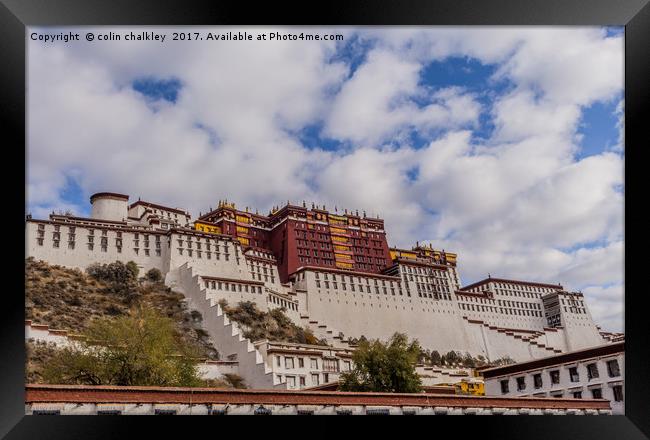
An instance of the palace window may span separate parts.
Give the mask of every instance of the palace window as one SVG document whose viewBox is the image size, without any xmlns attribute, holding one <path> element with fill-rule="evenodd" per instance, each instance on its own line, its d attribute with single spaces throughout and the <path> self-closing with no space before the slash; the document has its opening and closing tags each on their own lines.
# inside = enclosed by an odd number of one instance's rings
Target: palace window
<svg viewBox="0 0 650 440">
<path fill-rule="evenodd" d="M 323 369 L 326 371 L 337 372 L 339 371 L 338 359 L 324 359 L 323 363 L 324 363 Z"/>
<path fill-rule="evenodd" d="M 294 359 L 291 357 L 285 357 L 285 368 L 289 369 L 293 369 L 294 367 Z M 294 386 L 295 384 L 295 378 L 294 380 Z"/>
<path fill-rule="evenodd" d="M 620 370 L 618 362 L 615 358 L 614 360 L 607 361 L 607 368 L 609 377 L 615 377 L 620 376 Z"/>
<path fill-rule="evenodd" d="M 617 385 L 612 387 L 613 392 L 614 396 L 614 400 L 617 402 L 623 401 L 624 400 L 623 393 L 623 389 L 622 385 Z"/>
<path fill-rule="evenodd" d="M 553 384 L 559 384 L 560 382 L 560 374 L 559 370 L 554 370 L 549 372 L 550 376 L 551 382 Z"/>
<path fill-rule="evenodd" d="M 37 241 L 38 245 L 42 246 L 43 244 L 43 238 L 37 238 Z"/>
<path fill-rule="evenodd" d="M 570 381 L 573 382 L 578 382 L 579 380 L 579 375 L 577 369 L 577 367 L 572 367 L 570 368 L 569 369 Z"/>
<path fill-rule="evenodd" d="M 520 391 L 525 390 L 526 386 L 525 379 L 525 377 L 519 377 L 516 379 L 517 383 L 517 390 Z"/>
<path fill-rule="evenodd" d="M 502 394 L 507 394 L 509 391 L 509 380 L 507 379 L 500 381 L 500 385 Z"/>
<path fill-rule="evenodd" d="M 595 388 L 591 390 L 592 396 L 592 398 L 597 399 L 602 399 L 602 389 L 600 388 Z"/>
<path fill-rule="evenodd" d="M 573 398 L 576 399 L 582 399 L 582 391 L 576 391 L 572 393 Z"/>
<path fill-rule="evenodd" d="M 596 363 L 592 363 L 587 365 L 588 379 L 590 380 L 596 378 L 600 377 L 599 376 L 598 368 Z"/>
<path fill-rule="evenodd" d="M 540 373 L 533 375 L 534 385 L 535 388 L 538 389 L 542 387 L 543 385 L 542 381 L 542 377 Z"/>
<path fill-rule="evenodd" d="M 310 365 L 311 369 L 318 369 L 318 359 L 314 358 L 310 358 Z"/>
</svg>

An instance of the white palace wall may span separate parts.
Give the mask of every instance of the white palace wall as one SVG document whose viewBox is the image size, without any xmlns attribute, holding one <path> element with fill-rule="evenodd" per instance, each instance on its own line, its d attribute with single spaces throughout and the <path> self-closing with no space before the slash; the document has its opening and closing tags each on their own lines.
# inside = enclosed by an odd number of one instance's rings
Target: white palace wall
<svg viewBox="0 0 650 440">
<path fill-rule="evenodd" d="M 104 226 L 81 226 L 77 224 L 66 225 L 43 221 L 43 222 L 26 222 L 26 256 L 64 266 L 84 270 L 93 263 L 111 263 L 119 260 L 124 262 L 133 261 L 137 264 L 141 273 L 155 267 L 164 272 L 165 266 L 164 262 L 168 259 L 166 254 L 168 249 L 167 238 L 164 234 L 154 231 L 136 232 L 125 227 L 118 229 L 110 229 Z M 69 234 L 74 234 L 74 247 L 69 244 Z M 156 237 L 159 237 L 160 248 L 156 248 Z M 89 236 L 92 236 L 92 250 L 89 246 Z M 121 240 L 122 244 L 118 251 L 117 240 Z M 102 239 L 105 239 L 106 247 L 102 246 Z M 57 232 L 60 240 L 55 240 Z M 148 240 L 143 239 L 147 236 Z"/>
<path fill-rule="evenodd" d="M 485 354 L 475 342 L 477 336 L 469 334 L 453 301 L 449 300 L 434 300 L 399 294 L 397 288 L 395 295 L 390 294 L 359 292 L 357 287 L 354 293 L 351 290 L 316 288 L 315 272 L 305 271 L 304 287 L 308 292 L 302 294 L 306 297 L 305 311 L 313 318 L 331 325 L 348 337 L 358 338 L 363 335 L 367 338 L 387 339 L 397 332 L 405 332 L 412 338 L 417 338 L 423 347 L 447 351 L 465 347 L 474 354 Z"/>
</svg>

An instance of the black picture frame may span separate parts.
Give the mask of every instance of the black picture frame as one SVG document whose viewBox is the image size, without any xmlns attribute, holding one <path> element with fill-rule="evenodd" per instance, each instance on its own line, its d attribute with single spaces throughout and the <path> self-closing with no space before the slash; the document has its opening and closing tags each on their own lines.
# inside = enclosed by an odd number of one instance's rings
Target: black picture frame
<svg viewBox="0 0 650 440">
<path fill-rule="evenodd" d="M 236 24 L 337 25 L 625 25 L 625 233 L 634 239 L 625 241 L 625 285 L 630 294 L 625 296 L 626 367 L 626 415 L 605 417 L 551 416 L 490 417 L 477 419 L 436 418 L 434 422 L 427 418 L 410 418 L 408 426 L 393 418 L 376 419 L 357 418 L 358 428 L 383 429 L 384 423 L 397 424 L 400 430 L 417 428 L 421 435 L 443 435 L 452 438 L 471 436 L 520 439 L 603 438 L 637 439 L 650 437 L 650 414 L 648 353 L 650 330 L 643 303 L 642 271 L 638 267 L 646 259 L 633 257 L 635 252 L 644 250 L 644 233 L 633 224 L 633 208 L 643 207 L 644 203 L 628 203 L 628 199 L 644 199 L 644 154 L 649 146 L 645 114 L 650 101 L 650 7 L 647 0 L 528 0 L 360 1 L 301 3 L 266 2 L 255 5 L 245 2 L 187 1 L 1 0 L 0 9 L 0 51 L 4 65 L 0 69 L 0 111 L 5 139 L 11 136 L 14 140 L 4 144 L 5 157 L 12 156 L 12 167 L 5 163 L 5 201 L 8 205 L 5 233 L 14 240 L 17 253 L 24 251 L 24 237 L 16 232 L 24 227 L 25 187 L 17 186 L 26 169 L 18 163 L 25 160 L 26 59 L 25 28 L 31 26 L 94 25 L 232 25 Z M 129 418 L 25 416 L 24 391 L 24 297 L 18 294 L 23 287 L 21 258 L 6 258 L 5 269 L 7 274 L 3 299 L 0 366 L 1 395 L 0 416 L 0 434 L 9 438 L 110 438 L 133 434 L 136 424 L 148 430 L 147 437 L 176 433 L 187 438 L 206 428 L 215 435 L 226 429 L 222 418 L 217 425 L 212 418 Z M 242 423 L 241 419 L 229 418 L 228 425 L 240 426 L 241 431 L 229 435 L 249 435 L 249 428 L 262 428 L 257 434 L 270 436 L 275 425 L 282 435 L 310 436 L 319 429 L 312 421 L 307 432 L 290 422 L 264 419 L 264 423 Z M 342 435 L 329 418 L 324 433 Z"/>
</svg>

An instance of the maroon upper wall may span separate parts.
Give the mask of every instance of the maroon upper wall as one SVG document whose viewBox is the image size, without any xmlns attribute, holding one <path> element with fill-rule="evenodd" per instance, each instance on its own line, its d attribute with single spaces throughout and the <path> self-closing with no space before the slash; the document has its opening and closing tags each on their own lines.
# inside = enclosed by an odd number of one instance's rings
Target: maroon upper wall
<svg viewBox="0 0 650 440">
<path fill-rule="evenodd" d="M 200 217 L 199 220 L 209 221 L 221 226 L 223 234 L 242 239 L 246 248 L 246 239 L 249 247 L 265 249 L 272 252 L 277 259 L 280 278 L 282 282 L 287 282 L 290 275 L 303 266 L 346 269 L 358 272 L 378 273 L 391 264 L 390 254 L 385 232 L 383 220 L 366 218 L 347 214 L 343 215 L 333 214 L 325 210 L 288 205 L 265 216 L 239 211 L 231 205 L 224 205 L 211 212 Z M 248 223 L 239 221 L 244 217 L 248 219 Z"/>
</svg>

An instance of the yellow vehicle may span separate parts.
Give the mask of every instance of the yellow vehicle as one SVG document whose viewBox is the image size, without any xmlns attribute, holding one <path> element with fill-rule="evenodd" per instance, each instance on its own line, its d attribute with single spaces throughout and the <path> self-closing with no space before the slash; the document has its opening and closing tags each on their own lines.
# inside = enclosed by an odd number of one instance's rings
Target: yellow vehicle
<svg viewBox="0 0 650 440">
<path fill-rule="evenodd" d="M 465 394 L 481 396 L 485 396 L 484 382 L 479 380 L 473 379 L 464 379 L 460 382 L 455 384 L 456 392 L 458 394 Z"/>
</svg>

